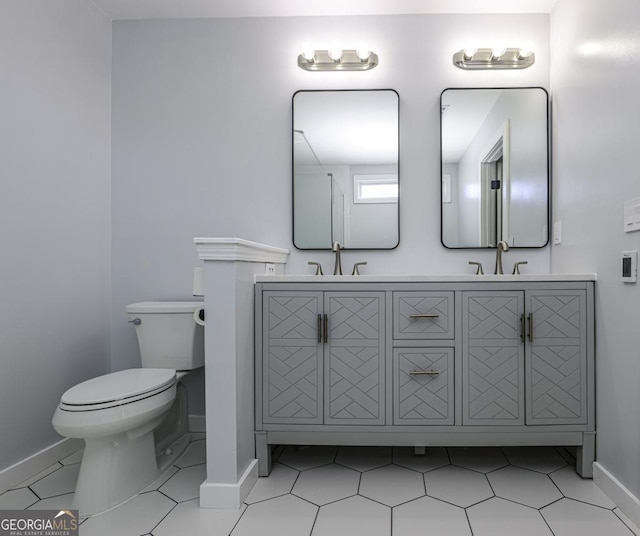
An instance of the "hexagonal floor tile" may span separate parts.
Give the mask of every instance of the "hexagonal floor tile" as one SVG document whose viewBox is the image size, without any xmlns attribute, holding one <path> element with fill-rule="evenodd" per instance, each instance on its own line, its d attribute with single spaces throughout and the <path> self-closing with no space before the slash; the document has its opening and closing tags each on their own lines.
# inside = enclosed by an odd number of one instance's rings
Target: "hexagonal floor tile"
<svg viewBox="0 0 640 536">
<path fill-rule="evenodd" d="M 471 536 L 471 530 L 464 509 L 430 497 L 423 497 L 393 508 L 393 518 L 392 535 L 397 536 L 414 536 L 418 534 L 426 534 L 424 527 L 428 527 L 428 534 L 452 536 Z"/>
<path fill-rule="evenodd" d="M 200 508 L 198 498 L 178 504 L 153 530 L 153 536 L 173 536 L 180 535 L 197 536 L 228 535 L 246 509 L 246 504 L 239 509 L 224 509 Z"/>
<path fill-rule="evenodd" d="M 640 536 L 640 529 L 622 512 L 619 508 L 615 508 L 613 511 L 616 516 L 626 525 L 635 536 Z"/>
<path fill-rule="evenodd" d="M 393 463 L 419 472 L 427 472 L 450 464 L 446 448 L 438 447 L 427 447 L 424 455 L 416 455 L 414 447 L 395 447 L 393 450 Z"/>
<path fill-rule="evenodd" d="M 284 449 L 278 458 L 278 462 L 300 471 L 329 464 L 334 461 L 337 451 L 337 447 L 325 446 L 289 446 Z"/>
<path fill-rule="evenodd" d="M 201 464 L 180 470 L 175 474 L 158 489 L 176 502 L 182 502 L 200 497 L 200 487 L 206 478 L 206 464 Z"/>
<path fill-rule="evenodd" d="M 246 504 L 250 504 L 279 496 L 289 493 L 300 473 L 296 470 L 279 463 L 273 463 L 272 470 L 268 477 L 260 477 L 245 500 Z"/>
<path fill-rule="evenodd" d="M 142 494 L 123 504 L 117 508 L 86 520 L 81 526 L 80 532 L 84 536 L 104 536 L 108 534 L 118 535 L 131 534 L 143 534 L 150 533 L 157 524 L 176 506 L 175 502 L 158 492 L 153 492 Z"/>
<path fill-rule="evenodd" d="M 356 496 L 336 502 L 321 507 L 311 536 L 351 536 L 355 535 L 380 536 L 388 536 L 391 532 L 391 508 L 387 507 L 360 496 Z"/>
<path fill-rule="evenodd" d="M 390 464 L 392 460 L 392 451 L 390 447 L 340 447 L 334 462 L 358 471 L 365 471 L 384 466 Z"/>
<path fill-rule="evenodd" d="M 550 474 L 549 476 L 558 487 L 564 496 L 570 498 L 606 508 L 612 509 L 616 506 L 597 486 L 592 479 L 583 479 L 576 473 L 574 467 L 566 467 Z"/>
<path fill-rule="evenodd" d="M 362 473 L 360 485 L 359 494 L 390 506 L 395 506 L 419 497 L 425 494 L 424 484 L 422 476 L 420 473 L 401 467 L 394 465 L 390 465 Z"/>
<path fill-rule="evenodd" d="M 351 469 L 337 465 L 331 464 L 301 472 L 292 490 L 292 493 L 319 506 L 357 494 L 360 480 L 360 473 Z"/>
<path fill-rule="evenodd" d="M 520 536 L 554 536 L 538 511 L 534 509 L 499 498 L 493 498 L 471 507 L 467 511 L 468 516 L 474 536 L 512 536 L 516 534 Z"/>
<path fill-rule="evenodd" d="M 511 464 L 520 467 L 544 473 L 549 473 L 566 466 L 567 462 L 554 447 L 507 447 L 502 449 Z"/>
<path fill-rule="evenodd" d="M 230 536 L 254 536 L 258 535 L 271 536 L 297 536 L 310 534 L 319 508 L 306 501 L 291 495 L 285 495 L 280 497 L 249 505 L 233 530 Z"/>
<path fill-rule="evenodd" d="M 452 464 L 469 469 L 485 473 L 508 465 L 509 463 L 503 454 L 500 448 L 494 447 L 456 447 L 448 449 L 449 454 Z"/>
<path fill-rule="evenodd" d="M 22 488 L 18 489 L 10 490 L 0 495 L 0 510 L 12 510 L 16 509 L 23 510 L 36 503 L 39 499 L 29 488 Z"/>
<path fill-rule="evenodd" d="M 31 489 L 42 499 L 52 497 L 58 495 L 74 492 L 80 467 L 79 463 L 66 466 L 63 466 L 31 485 Z"/>
<path fill-rule="evenodd" d="M 544 508 L 540 511 L 555 536 L 629 536 L 631 530 L 610 510 L 576 501 L 572 499 L 564 498 Z"/>
<path fill-rule="evenodd" d="M 424 474 L 427 495 L 463 507 L 467 507 L 494 496 L 485 475 L 468 469 L 450 465 Z"/>
<path fill-rule="evenodd" d="M 486 475 L 496 495 L 500 497 L 538 509 L 562 498 L 561 494 L 548 476 L 533 471 L 512 466 L 507 466 Z"/>
</svg>

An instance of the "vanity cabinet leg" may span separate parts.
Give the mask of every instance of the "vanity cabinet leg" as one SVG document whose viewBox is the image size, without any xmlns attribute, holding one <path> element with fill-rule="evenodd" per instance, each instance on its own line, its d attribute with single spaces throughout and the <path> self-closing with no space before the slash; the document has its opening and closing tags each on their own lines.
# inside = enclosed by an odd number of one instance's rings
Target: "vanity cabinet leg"
<svg viewBox="0 0 640 536">
<path fill-rule="evenodd" d="M 426 447 L 422 446 L 418 446 L 414 447 L 414 455 L 418 456 L 424 456 L 426 453 Z"/>
<path fill-rule="evenodd" d="M 267 432 L 261 431 L 257 431 L 255 434 L 255 438 L 256 456 L 258 460 L 258 471 L 260 477 L 266 477 L 270 475 L 272 462 L 271 455 L 271 449 L 267 442 Z"/>
<path fill-rule="evenodd" d="M 593 463 L 595 460 L 595 432 L 585 432 L 583 435 L 583 445 L 577 448 L 576 470 L 579 475 L 584 478 L 593 478 Z"/>
</svg>

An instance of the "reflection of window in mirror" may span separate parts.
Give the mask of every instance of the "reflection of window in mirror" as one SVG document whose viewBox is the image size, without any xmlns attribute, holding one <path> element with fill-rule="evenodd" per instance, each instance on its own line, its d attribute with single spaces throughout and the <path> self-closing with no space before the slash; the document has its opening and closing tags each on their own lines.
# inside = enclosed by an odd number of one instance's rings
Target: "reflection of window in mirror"
<svg viewBox="0 0 640 536">
<path fill-rule="evenodd" d="M 396 174 L 372 174 L 370 175 L 354 175 L 354 203 L 398 203 L 398 180 Z"/>
</svg>

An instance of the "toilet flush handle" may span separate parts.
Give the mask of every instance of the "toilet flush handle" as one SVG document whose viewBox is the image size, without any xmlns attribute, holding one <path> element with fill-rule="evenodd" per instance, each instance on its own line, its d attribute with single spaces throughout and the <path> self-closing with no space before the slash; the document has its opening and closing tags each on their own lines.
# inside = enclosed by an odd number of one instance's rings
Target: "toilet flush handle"
<svg viewBox="0 0 640 536">
<path fill-rule="evenodd" d="M 142 324 L 142 320 L 140 318 L 136 318 L 132 320 L 127 321 L 129 322 L 127 323 L 132 323 L 136 326 L 138 326 Z"/>
</svg>

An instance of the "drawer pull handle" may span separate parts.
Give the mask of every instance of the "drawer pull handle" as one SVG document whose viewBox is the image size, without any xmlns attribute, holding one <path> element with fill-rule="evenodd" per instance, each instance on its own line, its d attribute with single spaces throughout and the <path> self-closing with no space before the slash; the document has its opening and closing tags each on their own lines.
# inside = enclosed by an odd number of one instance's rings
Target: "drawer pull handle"
<svg viewBox="0 0 640 536">
<path fill-rule="evenodd" d="M 533 342 L 533 314 L 529 312 L 528 316 L 528 320 L 529 328 L 528 338 L 530 342 Z"/>
<path fill-rule="evenodd" d="M 320 343 L 322 342 L 322 315 L 318 313 L 317 318 L 317 342 Z"/>
<path fill-rule="evenodd" d="M 426 318 L 439 318 L 440 315 L 435 313 L 428 313 L 426 314 L 413 314 L 409 315 L 409 318 L 415 319 Z"/>
<path fill-rule="evenodd" d="M 440 371 L 431 370 L 427 371 L 418 371 L 414 370 L 409 372 L 409 375 L 439 375 Z"/>
<path fill-rule="evenodd" d="M 323 321 L 324 339 L 324 343 L 327 343 L 329 339 L 328 314 L 324 314 L 323 317 Z"/>
</svg>

